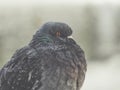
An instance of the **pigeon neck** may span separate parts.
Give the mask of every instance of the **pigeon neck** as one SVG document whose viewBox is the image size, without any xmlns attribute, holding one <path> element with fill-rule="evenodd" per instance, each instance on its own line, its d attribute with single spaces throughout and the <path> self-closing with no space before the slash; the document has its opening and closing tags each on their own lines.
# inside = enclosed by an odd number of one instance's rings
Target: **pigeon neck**
<svg viewBox="0 0 120 90">
<path fill-rule="evenodd" d="M 41 33 L 42 34 L 38 34 L 34 36 L 33 37 L 33 38 L 29 45 L 32 46 L 38 46 L 44 44 L 48 44 L 53 43 L 52 37 L 51 36 L 47 34 Z"/>
</svg>

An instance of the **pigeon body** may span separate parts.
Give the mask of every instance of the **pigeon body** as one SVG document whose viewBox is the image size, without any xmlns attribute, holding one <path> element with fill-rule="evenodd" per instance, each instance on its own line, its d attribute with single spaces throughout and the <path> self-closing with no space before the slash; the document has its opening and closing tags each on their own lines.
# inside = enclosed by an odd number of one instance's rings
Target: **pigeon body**
<svg viewBox="0 0 120 90">
<path fill-rule="evenodd" d="M 45 24 L 36 32 L 36 33 L 31 41 L 28 45 L 24 47 L 19 50 L 17 50 L 8 63 L 4 65 L 0 72 L 0 90 L 80 90 L 85 78 L 86 66 L 86 62 L 83 50 L 76 43 L 73 39 L 67 37 L 72 34 L 72 30 L 71 29 L 67 24 L 56 22 L 49 22 Z"/>
</svg>

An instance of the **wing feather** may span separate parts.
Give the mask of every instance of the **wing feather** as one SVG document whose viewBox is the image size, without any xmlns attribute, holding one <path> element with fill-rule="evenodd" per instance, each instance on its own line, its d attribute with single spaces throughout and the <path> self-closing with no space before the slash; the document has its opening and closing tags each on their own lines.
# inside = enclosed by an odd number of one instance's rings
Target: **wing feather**
<svg viewBox="0 0 120 90">
<path fill-rule="evenodd" d="M 37 78 L 35 74 L 33 78 L 32 75 L 33 77 L 32 73 L 33 75 L 37 70 L 38 69 L 34 67 L 36 67 L 35 64 L 40 61 L 36 61 L 38 57 L 37 58 L 38 54 L 36 57 L 36 52 L 35 50 L 28 47 L 25 47 L 21 49 L 16 51 L 16 52 L 12 57 L 10 61 L 1 69 L 0 74 L 0 90 L 30 90 L 35 82 L 36 79 L 40 79 L 39 78 L 38 76 Z"/>
</svg>

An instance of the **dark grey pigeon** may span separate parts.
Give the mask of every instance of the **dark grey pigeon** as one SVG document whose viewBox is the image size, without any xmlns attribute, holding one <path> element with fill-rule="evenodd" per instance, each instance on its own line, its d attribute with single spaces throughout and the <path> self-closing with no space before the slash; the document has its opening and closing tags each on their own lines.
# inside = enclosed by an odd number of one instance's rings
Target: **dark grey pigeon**
<svg viewBox="0 0 120 90">
<path fill-rule="evenodd" d="M 76 43 L 73 39 L 67 37 L 72 34 L 72 30 L 71 29 L 67 24 L 56 22 L 49 22 L 45 24 L 36 32 L 36 33 L 30 43 L 26 46 L 16 51 L 16 52 L 8 63 L 4 65 L 0 72 L 0 90 L 80 90 L 85 78 L 86 66 L 86 62 L 83 50 Z"/>
</svg>

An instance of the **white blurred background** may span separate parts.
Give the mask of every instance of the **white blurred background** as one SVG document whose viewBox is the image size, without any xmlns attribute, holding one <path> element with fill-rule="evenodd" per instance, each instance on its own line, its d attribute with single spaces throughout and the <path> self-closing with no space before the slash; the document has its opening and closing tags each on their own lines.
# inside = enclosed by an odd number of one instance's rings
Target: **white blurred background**
<svg viewBox="0 0 120 90">
<path fill-rule="evenodd" d="M 85 51 L 86 57 L 88 64 L 88 70 L 86 76 L 85 82 L 81 90 L 120 90 L 120 77 L 119 79 L 120 73 L 120 29 L 120 1 L 118 0 L 83 0 L 59 0 L 61 1 L 55 0 L 0 0 L 0 67 L 2 67 L 11 57 L 16 50 L 28 44 L 32 37 L 32 36 L 40 26 L 42 24 L 49 21 L 55 21 L 64 22 L 71 26 L 73 30 L 73 36 L 74 38 L 77 42 L 83 49 Z"/>
</svg>

